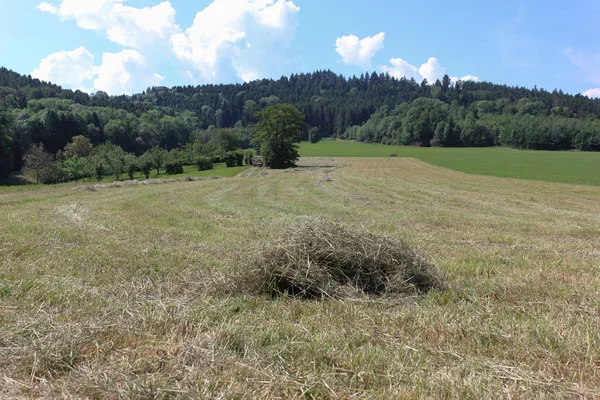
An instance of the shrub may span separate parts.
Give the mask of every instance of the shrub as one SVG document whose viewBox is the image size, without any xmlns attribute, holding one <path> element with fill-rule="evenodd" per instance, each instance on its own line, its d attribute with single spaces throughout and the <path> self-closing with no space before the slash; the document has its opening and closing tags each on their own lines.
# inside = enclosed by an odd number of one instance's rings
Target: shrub
<svg viewBox="0 0 600 400">
<path fill-rule="evenodd" d="M 265 246 L 243 263 L 242 283 L 252 292 L 277 296 L 285 294 L 295 297 L 312 299 L 337 298 L 367 295 L 381 296 L 395 294 L 421 294 L 433 289 L 441 289 L 445 286 L 438 270 L 419 253 L 413 250 L 404 242 L 362 231 L 350 229 L 338 223 L 330 222 L 310 221 L 291 229 L 276 242 Z"/>
<path fill-rule="evenodd" d="M 248 150 L 244 151 L 244 163 L 247 165 L 252 165 L 253 159 L 255 154 L 253 150 Z"/>
<path fill-rule="evenodd" d="M 235 155 L 236 165 L 239 167 L 243 166 L 244 164 L 245 155 L 243 151 L 238 151 L 234 152 Z"/>
<path fill-rule="evenodd" d="M 197 159 L 196 163 L 198 171 L 212 170 L 213 168 L 213 161 L 211 158 L 207 157 L 201 157 Z"/>
<path fill-rule="evenodd" d="M 166 163 L 165 164 L 165 170 L 168 175 L 182 174 L 184 171 L 183 166 L 183 162 L 181 161 L 170 161 Z"/>
<path fill-rule="evenodd" d="M 225 153 L 222 157 L 223 160 L 226 164 L 227 168 L 229 168 L 239 166 L 243 166 L 244 164 L 244 153 L 241 151 L 233 151 L 235 152 L 231 152 Z"/>
<path fill-rule="evenodd" d="M 319 128 L 315 127 L 314 127 L 309 130 L 308 137 L 309 141 L 314 144 L 314 143 L 318 143 L 321 139 L 322 137 Z"/>
</svg>

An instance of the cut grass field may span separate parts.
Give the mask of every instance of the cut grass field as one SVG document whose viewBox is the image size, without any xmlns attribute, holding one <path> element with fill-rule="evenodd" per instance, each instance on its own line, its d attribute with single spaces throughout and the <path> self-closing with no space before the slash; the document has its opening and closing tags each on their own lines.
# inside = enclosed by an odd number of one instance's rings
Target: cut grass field
<svg viewBox="0 0 600 400">
<path fill-rule="evenodd" d="M 300 154 L 304 157 L 389 157 L 393 152 L 400 157 L 411 157 L 438 166 L 472 174 L 562 183 L 567 183 L 600 186 L 600 153 L 571 151 L 567 152 L 533 151 L 498 148 L 424 148 L 401 146 L 391 146 L 379 144 L 366 144 L 355 142 L 332 140 L 324 140 L 316 144 L 305 142 L 300 145 Z"/>
<path fill-rule="evenodd" d="M 518 180 L 464 174 L 408 158 L 302 159 L 300 168 L 287 171 L 252 169 L 232 179 L 117 188 L 88 192 L 69 187 L 43 187 L 21 192 L 0 192 L 0 398 L 64 397 L 69 398 L 423 398 L 594 398 L 600 396 L 600 278 L 598 236 L 600 225 L 600 188 Z M 240 266 L 256 246 L 276 240 L 288 228 L 311 217 L 338 220 L 352 228 L 406 240 L 412 246 L 426 253 L 445 275 L 448 289 L 414 297 L 311 301 L 253 295 L 235 285 Z"/>
</svg>

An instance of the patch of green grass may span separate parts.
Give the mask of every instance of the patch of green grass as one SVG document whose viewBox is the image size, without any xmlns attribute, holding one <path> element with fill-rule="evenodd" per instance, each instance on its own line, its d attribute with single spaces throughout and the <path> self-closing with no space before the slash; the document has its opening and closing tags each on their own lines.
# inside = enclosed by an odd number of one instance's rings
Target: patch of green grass
<svg viewBox="0 0 600 400">
<path fill-rule="evenodd" d="M 560 152 L 518 150 L 503 148 L 422 148 L 402 146 L 391 146 L 379 144 L 366 144 L 355 142 L 332 140 L 324 140 L 316 144 L 305 142 L 300 145 L 300 156 L 305 157 L 390 157 L 393 152 L 400 157 L 411 157 L 434 165 L 472 174 L 541 181 L 600 186 L 600 153 L 570 151 Z"/>
<path fill-rule="evenodd" d="M 179 178 L 187 176 L 196 177 L 210 177 L 214 176 L 223 177 L 232 177 L 249 168 L 249 166 L 227 168 L 225 163 L 214 164 L 213 170 L 198 171 L 196 166 L 184 166 L 184 174 L 167 175 L 163 168 L 160 175 L 157 174 L 155 168 L 150 175 L 150 179 L 162 179 Z M 145 178 L 139 171 L 133 178 L 137 180 L 144 180 Z M 114 182 L 114 177 L 107 177 L 102 181 L 106 183 Z M 120 180 L 128 180 L 128 176 L 123 175 Z"/>
<path fill-rule="evenodd" d="M 184 166 L 184 174 L 168 175 L 162 170 L 159 176 L 154 168 L 150 175 L 150 179 L 163 179 L 180 178 L 188 176 L 193 177 L 231 177 L 235 176 L 249 168 L 249 166 L 227 168 L 225 163 L 214 164 L 213 170 L 198 171 L 196 166 Z M 15 192 L 33 189 L 40 186 L 31 181 L 27 176 L 20 174 L 15 174 L 6 186 L 0 185 L 0 192 L 3 193 Z M 96 179 L 92 178 L 88 178 L 77 182 L 69 182 L 56 185 L 51 185 L 47 187 L 70 186 L 82 184 L 98 183 Z M 115 182 L 114 176 L 108 176 L 103 179 L 101 183 L 110 183 Z M 134 175 L 134 180 L 145 180 L 144 175 L 139 172 Z M 129 180 L 129 177 L 124 173 L 119 180 L 124 181 Z"/>
</svg>

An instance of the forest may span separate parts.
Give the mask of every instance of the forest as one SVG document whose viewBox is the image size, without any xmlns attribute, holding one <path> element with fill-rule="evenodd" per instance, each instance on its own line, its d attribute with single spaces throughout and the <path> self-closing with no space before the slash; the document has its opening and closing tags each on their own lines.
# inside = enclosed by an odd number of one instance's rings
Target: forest
<svg viewBox="0 0 600 400">
<path fill-rule="evenodd" d="M 250 147 L 257 113 L 267 107 L 283 103 L 294 105 L 304 116 L 303 140 L 317 141 L 323 137 L 333 137 L 364 142 L 418 146 L 462 147 L 503 146 L 524 149 L 600 151 L 600 100 L 564 93 L 559 90 L 529 89 L 489 83 L 465 81 L 453 84 L 448 76 L 435 82 L 423 82 L 374 73 L 349 78 L 327 71 L 293 75 L 276 80 L 266 79 L 240 84 L 168 87 L 154 87 L 133 96 L 112 96 L 100 91 L 93 94 L 69 90 L 0 67 L 0 178 L 22 168 L 25 154 L 40 143 L 52 157 L 61 158 L 75 137 L 83 137 L 95 148 L 121 148 L 124 153 L 139 156 L 157 148 L 166 151 L 208 147 L 207 154 L 212 155 Z"/>
</svg>

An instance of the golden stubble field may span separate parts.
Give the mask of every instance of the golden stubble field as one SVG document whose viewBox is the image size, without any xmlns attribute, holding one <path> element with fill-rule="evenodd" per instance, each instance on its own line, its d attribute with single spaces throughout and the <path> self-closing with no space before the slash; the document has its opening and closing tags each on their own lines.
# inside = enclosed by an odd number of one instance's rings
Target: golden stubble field
<svg viewBox="0 0 600 400">
<path fill-rule="evenodd" d="M 462 398 L 600 398 L 600 188 L 475 176 L 435 167 L 413 159 L 360 159 L 306 158 L 292 171 L 249 170 L 232 179 L 117 188 L 45 187 L 24 191 L 0 192 L 0 398 L 62 397 L 67 398 Z M 234 280 L 241 262 L 257 245 L 277 239 L 288 227 L 310 218 L 325 218 L 394 238 L 402 238 L 428 255 L 444 273 L 450 289 L 420 297 L 331 301 L 273 300 L 243 292 Z"/>
</svg>

